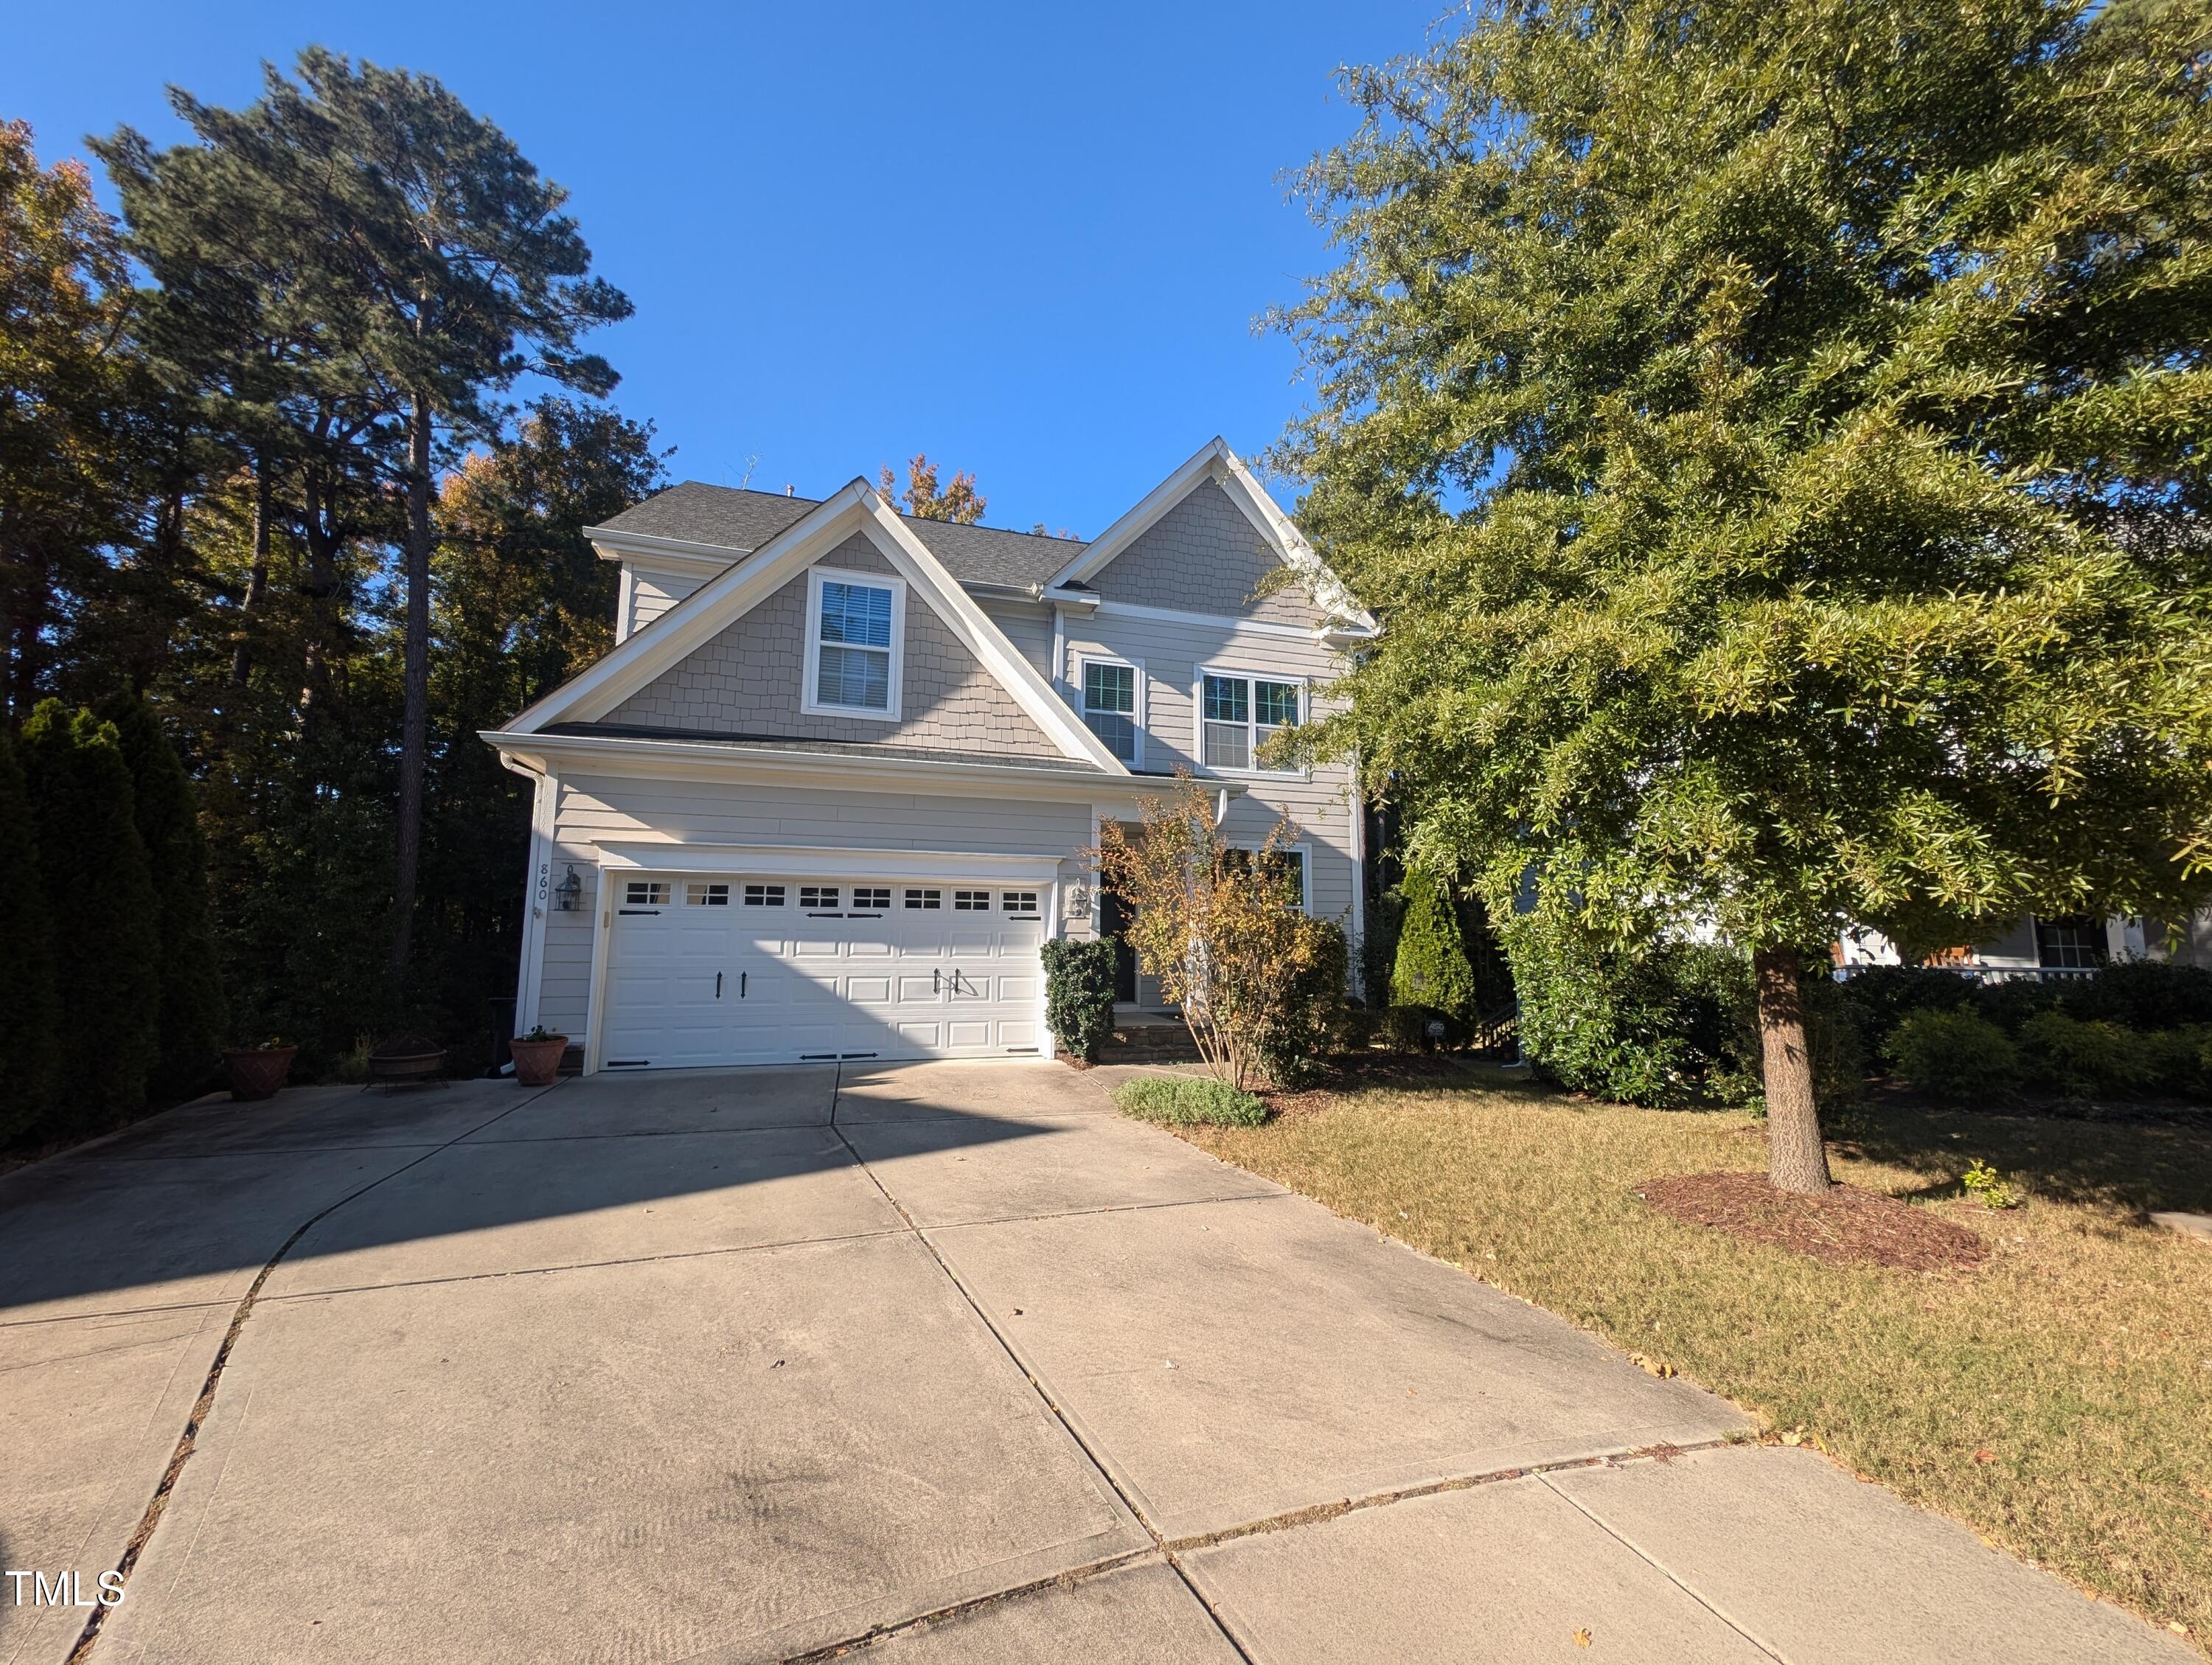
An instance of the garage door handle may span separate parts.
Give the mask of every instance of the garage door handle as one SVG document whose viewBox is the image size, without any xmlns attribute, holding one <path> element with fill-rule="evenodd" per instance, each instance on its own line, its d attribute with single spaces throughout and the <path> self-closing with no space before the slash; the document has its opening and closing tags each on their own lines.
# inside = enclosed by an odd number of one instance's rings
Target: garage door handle
<svg viewBox="0 0 2212 1665">
<path fill-rule="evenodd" d="M 740 988 L 740 997 L 742 1000 L 746 995 L 749 974 L 741 972 Z"/>
<path fill-rule="evenodd" d="M 933 994 L 941 993 L 941 971 L 937 969 L 933 969 Z"/>
<path fill-rule="evenodd" d="M 716 994 L 715 997 L 718 1000 L 721 996 L 724 974 L 718 971 L 716 981 Z"/>
</svg>

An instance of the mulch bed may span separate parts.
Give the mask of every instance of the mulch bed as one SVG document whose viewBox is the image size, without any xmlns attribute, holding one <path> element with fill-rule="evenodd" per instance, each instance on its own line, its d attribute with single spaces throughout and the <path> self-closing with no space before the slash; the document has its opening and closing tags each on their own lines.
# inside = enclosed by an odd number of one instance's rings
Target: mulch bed
<svg viewBox="0 0 2212 1665">
<path fill-rule="evenodd" d="M 1763 1173 L 1718 1172 L 1657 1179 L 1640 1187 L 1638 1193 L 1653 1206 L 1686 1222 L 1711 1227 L 1743 1239 L 1782 1247 L 1836 1265 L 1875 1264 L 1915 1271 L 1972 1270 L 1982 1262 L 1987 1249 L 1977 1233 L 1896 1198 L 1838 1184 L 1820 1197 L 1776 1191 Z"/>
</svg>

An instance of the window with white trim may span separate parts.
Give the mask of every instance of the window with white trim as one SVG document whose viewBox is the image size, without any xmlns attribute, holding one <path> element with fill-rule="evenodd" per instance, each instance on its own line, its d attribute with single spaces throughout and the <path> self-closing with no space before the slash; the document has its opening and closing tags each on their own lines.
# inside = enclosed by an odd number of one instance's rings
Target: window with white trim
<svg viewBox="0 0 2212 1665">
<path fill-rule="evenodd" d="M 855 886 L 853 891 L 852 908 L 864 910 L 888 910 L 891 904 L 891 892 L 888 887 Z"/>
<path fill-rule="evenodd" d="M 750 907 L 782 907 L 786 905 L 787 886 L 778 884 L 747 884 L 744 889 L 744 905 Z"/>
<path fill-rule="evenodd" d="M 817 568 L 810 572 L 802 709 L 811 713 L 841 714 L 896 720 L 898 716 L 905 591 L 901 580 Z"/>
<path fill-rule="evenodd" d="M 664 881 L 627 881 L 625 886 L 625 905 L 634 907 L 665 905 L 670 900 L 670 884 Z"/>
<path fill-rule="evenodd" d="M 953 908 L 955 911 L 989 911 L 991 905 L 991 894 L 988 890 L 956 890 L 953 894 Z"/>
<path fill-rule="evenodd" d="M 941 890 L 934 888 L 909 888 L 905 890 L 903 902 L 907 909 L 941 909 Z"/>
<path fill-rule="evenodd" d="M 1080 662 L 1082 713 L 1085 722 L 1114 757 L 1124 763 L 1139 762 L 1141 672 L 1136 665 L 1115 660 L 1085 657 Z"/>
<path fill-rule="evenodd" d="M 1305 845 L 1279 846 L 1267 854 L 1261 864 L 1261 872 L 1279 877 L 1286 892 L 1302 911 L 1311 912 L 1310 881 L 1310 868 Z M 1247 847 L 1233 847 L 1224 852 L 1224 864 L 1238 872 L 1249 872 L 1257 852 Z"/>
<path fill-rule="evenodd" d="M 799 905 L 805 908 L 835 908 L 838 907 L 841 892 L 840 886 L 805 885 L 800 887 Z"/>
<path fill-rule="evenodd" d="M 1300 682 L 1237 674 L 1202 671 L 1200 756 L 1206 767 L 1295 774 L 1296 769 L 1273 768 L 1256 760 L 1266 741 L 1284 728 L 1296 726 L 1301 720 L 1304 687 Z"/>
<path fill-rule="evenodd" d="M 688 906 L 727 906 L 730 899 L 730 886 L 725 883 L 694 883 L 687 884 L 685 898 Z"/>
<path fill-rule="evenodd" d="M 1036 918 L 1040 915 L 1038 893 L 1033 890 L 1007 890 L 1000 893 L 1001 912 L 1011 916 Z"/>
</svg>

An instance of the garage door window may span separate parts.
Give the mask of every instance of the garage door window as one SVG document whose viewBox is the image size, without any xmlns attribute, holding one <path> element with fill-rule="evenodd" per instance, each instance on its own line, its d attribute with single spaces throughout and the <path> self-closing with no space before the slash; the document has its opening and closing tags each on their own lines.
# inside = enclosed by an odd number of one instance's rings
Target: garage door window
<svg viewBox="0 0 2212 1665">
<path fill-rule="evenodd" d="M 1010 916 L 1039 917 L 1038 892 L 1030 890 L 1003 892 L 1001 897 L 1002 911 Z"/>
<path fill-rule="evenodd" d="M 808 909 L 831 909 L 838 907 L 841 892 L 839 886 L 800 886 L 799 906 Z"/>
<path fill-rule="evenodd" d="M 888 888 L 856 886 L 853 891 L 853 909 L 879 912 L 890 909 L 891 902 L 891 892 Z"/>
<path fill-rule="evenodd" d="M 670 884 L 663 881 L 627 881 L 625 891 L 625 904 L 633 907 L 658 906 L 665 905 L 670 898 Z"/>
<path fill-rule="evenodd" d="M 908 888 L 904 894 L 904 908 L 910 909 L 940 909 L 942 891 L 937 889 Z"/>
<path fill-rule="evenodd" d="M 991 892 L 985 890 L 955 890 L 953 908 L 955 911 L 989 911 L 991 905 Z"/>
<path fill-rule="evenodd" d="M 693 906 L 727 907 L 730 898 L 730 886 L 722 883 L 704 884 L 694 883 L 686 886 L 686 904 Z"/>
</svg>

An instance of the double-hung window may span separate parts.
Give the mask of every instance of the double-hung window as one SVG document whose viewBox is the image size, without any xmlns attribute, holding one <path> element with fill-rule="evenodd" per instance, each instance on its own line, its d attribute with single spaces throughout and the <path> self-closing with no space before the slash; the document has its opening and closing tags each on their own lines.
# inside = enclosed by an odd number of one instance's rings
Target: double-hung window
<svg viewBox="0 0 2212 1665">
<path fill-rule="evenodd" d="M 1139 761 L 1139 670 L 1136 665 L 1103 659 L 1085 659 L 1082 663 L 1083 717 L 1086 724 L 1115 758 L 1132 764 Z"/>
<path fill-rule="evenodd" d="M 1206 671 L 1201 675 L 1201 760 L 1209 769 L 1265 769 L 1271 766 L 1258 760 L 1261 745 L 1280 729 L 1295 726 L 1302 720 L 1303 683 L 1237 674 Z"/>
<path fill-rule="evenodd" d="M 901 662 L 902 653 L 904 586 L 899 580 L 817 568 L 810 574 L 803 710 L 811 713 L 857 715 L 896 720 L 898 717 Z"/>
</svg>

